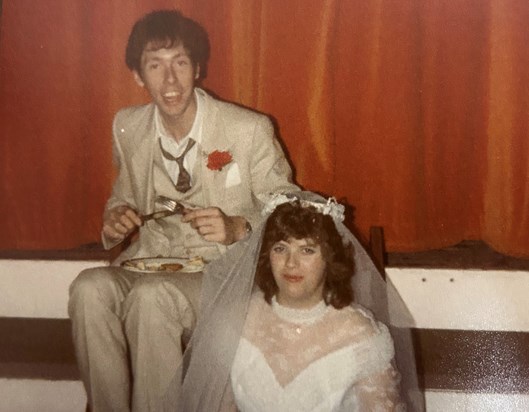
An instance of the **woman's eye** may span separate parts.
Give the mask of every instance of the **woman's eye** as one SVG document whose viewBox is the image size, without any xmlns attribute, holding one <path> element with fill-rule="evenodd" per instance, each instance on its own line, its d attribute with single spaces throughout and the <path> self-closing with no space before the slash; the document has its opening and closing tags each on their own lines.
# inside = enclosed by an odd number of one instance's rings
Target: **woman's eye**
<svg viewBox="0 0 529 412">
<path fill-rule="evenodd" d="M 153 70 L 157 69 L 159 66 L 159 64 L 155 63 L 156 64 L 152 64 L 148 65 L 148 69 Z"/>
<path fill-rule="evenodd" d="M 306 247 L 302 249 L 303 253 L 306 254 L 312 254 L 316 253 L 316 249 L 311 247 Z"/>
<path fill-rule="evenodd" d="M 273 252 L 276 253 L 280 253 L 284 252 L 285 248 L 284 246 L 280 245 L 275 245 L 272 249 Z"/>
</svg>

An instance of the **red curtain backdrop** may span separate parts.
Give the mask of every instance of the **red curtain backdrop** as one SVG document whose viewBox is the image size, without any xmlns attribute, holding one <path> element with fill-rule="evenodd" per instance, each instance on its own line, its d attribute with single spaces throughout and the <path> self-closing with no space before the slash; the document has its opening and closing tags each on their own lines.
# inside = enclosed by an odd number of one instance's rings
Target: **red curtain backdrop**
<svg viewBox="0 0 529 412">
<path fill-rule="evenodd" d="M 335 196 L 354 207 L 354 221 L 362 235 L 373 225 L 383 226 L 389 251 L 411 251 L 445 247 L 466 239 L 482 239 L 498 251 L 514 256 L 529 257 L 529 3 L 525 0 L 394 1 L 372 0 L 165 0 L 19 0 L 3 2 L 0 38 L 0 249 L 35 249 L 68 248 L 99 240 L 102 209 L 110 191 L 114 174 L 111 159 L 111 121 L 118 108 L 148 101 L 148 96 L 134 82 L 124 63 L 124 49 L 132 24 L 145 13 L 156 8 L 178 8 L 205 26 L 210 35 L 212 55 L 205 86 L 224 99 L 235 101 L 274 116 L 283 144 L 294 166 L 297 181 L 306 188 Z"/>
</svg>

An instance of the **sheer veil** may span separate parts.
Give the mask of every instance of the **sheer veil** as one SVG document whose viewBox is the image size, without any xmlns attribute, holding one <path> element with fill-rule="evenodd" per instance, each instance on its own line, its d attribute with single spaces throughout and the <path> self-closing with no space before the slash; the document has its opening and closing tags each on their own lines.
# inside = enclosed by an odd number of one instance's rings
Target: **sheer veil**
<svg viewBox="0 0 529 412">
<path fill-rule="evenodd" d="M 171 411 L 200 412 L 213 412 L 219 410 L 226 385 L 230 384 L 230 371 L 244 324 L 250 298 L 253 288 L 255 270 L 264 230 L 264 224 L 256 228 L 250 237 L 234 245 L 225 255 L 208 265 L 204 273 L 200 314 L 196 328 L 184 354 L 183 361 L 178 367 L 172 383 L 168 389 L 164 400 L 164 410 Z M 410 328 L 413 324 L 413 319 L 396 291 L 389 289 L 366 252 L 353 234 L 341 222 L 334 220 L 345 243 L 352 243 L 356 270 L 353 280 L 353 286 L 355 301 L 372 311 L 377 319 L 389 325 L 395 344 L 397 366 L 402 376 L 401 386 L 403 397 L 410 411 L 424 411 L 424 399 L 419 389 Z M 326 199 L 312 192 L 295 192 L 296 197 L 314 202 L 325 203 Z M 391 301 L 391 311 L 388 310 L 388 301 Z"/>
</svg>

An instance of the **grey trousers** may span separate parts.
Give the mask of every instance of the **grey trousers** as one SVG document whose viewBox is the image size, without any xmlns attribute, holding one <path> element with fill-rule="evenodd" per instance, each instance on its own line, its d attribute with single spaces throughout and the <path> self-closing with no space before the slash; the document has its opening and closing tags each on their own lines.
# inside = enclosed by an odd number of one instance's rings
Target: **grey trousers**
<svg viewBox="0 0 529 412">
<path fill-rule="evenodd" d="M 100 267 L 86 270 L 80 273 L 70 287 L 69 314 L 72 321 L 74 343 L 81 376 L 92 412 L 121 411 L 145 412 L 161 410 L 160 401 L 173 377 L 182 357 L 182 339 L 189 338 L 196 322 L 199 305 L 202 273 L 155 274 L 132 272 L 116 267 Z"/>
</svg>

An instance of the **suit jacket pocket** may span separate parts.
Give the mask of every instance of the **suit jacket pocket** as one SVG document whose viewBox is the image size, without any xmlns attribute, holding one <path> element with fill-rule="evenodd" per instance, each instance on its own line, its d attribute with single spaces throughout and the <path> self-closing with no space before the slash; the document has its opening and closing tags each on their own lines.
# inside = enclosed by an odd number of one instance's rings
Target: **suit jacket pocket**
<svg viewBox="0 0 529 412">
<path fill-rule="evenodd" d="M 241 179 L 239 167 L 237 163 L 233 162 L 229 167 L 226 174 L 225 187 L 227 189 L 231 187 L 239 185 L 241 183 Z"/>
</svg>

